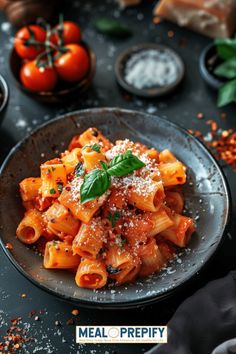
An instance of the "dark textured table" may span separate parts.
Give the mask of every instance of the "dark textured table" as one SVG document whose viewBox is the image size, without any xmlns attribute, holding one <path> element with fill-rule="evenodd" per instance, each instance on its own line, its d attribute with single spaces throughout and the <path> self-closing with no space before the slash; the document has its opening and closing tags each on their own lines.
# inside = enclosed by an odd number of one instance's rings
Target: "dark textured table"
<svg viewBox="0 0 236 354">
<path fill-rule="evenodd" d="M 80 1 L 66 2 L 65 18 L 79 21 L 84 31 L 84 39 L 92 46 L 97 56 L 97 71 L 93 85 L 86 94 L 71 104 L 64 104 L 60 106 L 47 106 L 34 101 L 21 92 L 14 86 L 8 67 L 8 57 L 15 28 L 11 28 L 2 14 L 0 18 L 1 23 L 0 30 L 1 45 L 0 50 L 0 71 L 7 79 L 10 89 L 10 98 L 5 118 L 0 130 L 0 157 L 2 161 L 12 146 L 32 130 L 41 124 L 60 114 L 74 110 L 91 107 L 117 106 L 146 112 L 158 115 L 181 125 L 186 128 L 199 129 L 206 133 L 209 129 L 206 124 L 206 119 L 214 119 L 222 129 L 236 128 L 235 104 L 223 110 L 216 109 L 216 94 L 206 87 L 199 74 L 198 63 L 200 52 L 211 40 L 197 34 L 181 29 L 170 23 L 162 23 L 156 26 L 152 22 L 152 4 L 120 11 L 118 7 L 112 0 L 102 1 Z M 61 301 L 37 288 L 16 271 L 1 250 L 0 255 L 0 338 L 5 334 L 12 318 L 22 317 L 21 327 L 27 329 L 28 335 L 36 339 L 25 346 L 20 353 L 73 353 L 110 354 L 116 352 L 120 354 L 144 353 L 150 345 L 75 345 L 75 329 L 73 324 L 66 322 L 72 318 L 71 311 L 75 306 Z M 148 100 L 127 96 L 119 89 L 116 83 L 113 70 L 115 59 L 122 50 L 130 46 L 143 42 L 163 43 L 175 49 L 182 57 L 186 65 L 186 73 L 184 81 L 178 89 L 168 97 Z M 79 325 L 88 324 L 157 325 L 166 323 L 173 313 L 180 302 L 211 279 L 224 275 L 231 269 L 235 269 L 236 261 L 236 242 L 233 231 L 226 235 L 224 244 L 210 264 L 190 283 L 173 297 L 157 305 L 136 310 L 128 311 L 99 311 L 80 308 L 76 321 Z M 115 18 L 127 24 L 133 32 L 133 36 L 127 40 L 109 39 L 95 32 L 93 26 L 94 20 L 105 16 Z M 230 185 L 233 201 L 236 200 L 236 176 L 230 167 L 223 167 Z M 199 112 L 204 113 L 204 119 L 200 120 L 196 117 Z M 226 112 L 226 119 L 221 118 L 221 112 Z M 35 315 L 29 317 L 30 311 L 35 311 Z M 55 321 L 60 321 L 61 326 L 56 326 Z M 235 214 L 232 230 L 235 226 Z M 168 31 L 174 31 L 168 35 Z M 37 322 L 35 316 L 39 317 Z"/>
</svg>

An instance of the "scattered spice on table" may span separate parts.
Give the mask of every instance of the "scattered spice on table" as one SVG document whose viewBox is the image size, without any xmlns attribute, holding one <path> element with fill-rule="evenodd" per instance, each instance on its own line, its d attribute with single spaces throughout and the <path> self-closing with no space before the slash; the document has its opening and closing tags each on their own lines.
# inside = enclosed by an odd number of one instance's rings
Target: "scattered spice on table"
<svg viewBox="0 0 236 354">
<path fill-rule="evenodd" d="M 5 244 L 6 249 L 12 250 L 13 249 L 13 245 L 10 243 L 6 243 L 6 246 Z"/>
<path fill-rule="evenodd" d="M 210 150 L 216 158 L 218 160 L 222 161 L 226 163 L 226 165 L 231 166 L 236 173 L 236 130 L 234 129 L 223 130 L 219 128 L 217 123 L 214 120 L 210 119 L 205 122 L 211 129 L 204 136 L 201 131 L 197 130 L 189 130 L 190 133 L 197 137 L 204 142 L 204 143 Z"/>
<path fill-rule="evenodd" d="M 3 339 L 0 343 L 0 351 L 10 354 L 15 354 L 18 350 L 22 348 L 23 345 L 29 342 L 35 340 L 31 337 L 28 337 L 27 332 L 29 331 L 23 327 L 22 324 L 22 318 L 18 317 L 11 320 L 11 324 L 9 328 L 7 329 L 6 334 L 7 335 L 4 335 L 2 339 Z"/>
</svg>

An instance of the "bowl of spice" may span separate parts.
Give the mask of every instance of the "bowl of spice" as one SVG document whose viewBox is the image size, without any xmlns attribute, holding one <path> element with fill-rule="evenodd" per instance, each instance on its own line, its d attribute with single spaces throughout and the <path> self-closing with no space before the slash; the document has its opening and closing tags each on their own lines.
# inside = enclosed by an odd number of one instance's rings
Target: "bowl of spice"
<svg viewBox="0 0 236 354">
<path fill-rule="evenodd" d="M 166 95 L 175 89 L 181 82 L 184 76 L 184 64 L 180 56 L 175 51 L 168 47 L 163 45 L 146 43 L 144 44 L 136 45 L 121 53 L 118 57 L 115 64 L 115 72 L 117 81 L 122 88 L 131 93 L 139 96 L 148 97 L 154 97 Z"/>
<path fill-rule="evenodd" d="M 5 80 L 1 74 L 0 77 L 0 123 L 1 123 L 4 117 L 5 110 L 6 108 L 9 96 L 9 92 L 7 84 Z"/>
</svg>

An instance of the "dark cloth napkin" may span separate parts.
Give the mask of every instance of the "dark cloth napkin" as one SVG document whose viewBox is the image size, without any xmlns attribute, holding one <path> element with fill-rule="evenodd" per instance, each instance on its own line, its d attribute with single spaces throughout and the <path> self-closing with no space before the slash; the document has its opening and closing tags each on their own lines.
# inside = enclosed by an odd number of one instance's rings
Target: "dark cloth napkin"
<svg viewBox="0 0 236 354">
<path fill-rule="evenodd" d="M 236 353 L 235 346 L 235 341 L 225 342 L 236 337 L 236 271 L 232 271 L 226 277 L 212 281 L 182 303 L 168 324 L 168 343 L 156 346 L 145 354 L 210 354 L 215 350 L 214 354 L 227 354 Z M 221 345 L 221 348 L 215 348 Z"/>
</svg>

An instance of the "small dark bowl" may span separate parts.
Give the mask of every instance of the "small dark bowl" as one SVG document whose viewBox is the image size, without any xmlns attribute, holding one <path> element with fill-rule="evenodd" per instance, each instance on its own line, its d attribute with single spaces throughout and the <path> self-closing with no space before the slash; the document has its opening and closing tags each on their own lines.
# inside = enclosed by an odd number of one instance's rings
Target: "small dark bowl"
<svg viewBox="0 0 236 354">
<path fill-rule="evenodd" d="M 3 97 L 1 98 L 0 107 L 0 124 L 3 121 L 9 97 L 9 91 L 8 86 L 5 80 L 1 74 L 0 77 L 0 95 L 1 93 Z"/>
<path fill-rule="evenodd" d="M 216 90 L 217 90 L 224 84 L 224 80 L 216 76 L 213 72 L 217 65 L 221 64 L 221 59 L 218 57 L 216 47 L 213 42 L 212 44 L 208 45 L 202 52 L 200 56 L 199 67 L 200 73 L 205 82 L 211 87 Z"/>
<path fill-rule="evenodd" d="M 59 80 L 59 81 L 56 87 L 53 91 L 45 92 L 33 92 L 23 86 L 20 80 L 19 75 L 20 70 L 21 66 L 21 59 L 16 52 L 14 48 L 11 52 L 9 60 L 10 60 L 10 67 L 16 86 L 22 90 L 22 91 L 30 96 L 35 99 L 45 103 L 58 103 L 74 99 L 76 97 L 78 100 L 79 95 L 85 92 L 91 84 L 95 74 L 96 66 L 96 57 L 94 52 L 84 43 L 82 44 L 87 51 L 89 55 L 90 59 L 90 67 L 89 71 L 85 77 L 81 81 L 74 83 L 69 83 Z"/>
<path fill-rule="evenodd" d="M 119 55 L 116 61 L 115 66 L 115 73 L 118 84 L 124 89 L 129 92 L 138 96 L 150 98 L 154 97 L 158 97 L 166 95 L 173 91 L 181 82 L 184 76 L 185 69 L 184 64 L 181 58 L 175 51 L 170 48 L 166 46 L 157 44 L 149 43 L 145 43 L 136 45 L 126 50 Z M 125 65 L 131 56 L 139 52 L 144 51 L 150 49 L 165 51 L 170 54 L 174 59 L 177 66 L 178 71 L 176 80 L 172 83 L 164 86 L 159 86 L 148 88 L 139 89 L 134 87 L 125 80 Z"/>
<path fill-rule="evenodd" d="M 157 116 L 153 116 L 139 112 L 124 110 L 116 108 L 99 108 L 69 113 L 47 123 L 32 133 L 12 149 L 2 166 L 0 172 L 0 226 L 1 244 L 6 254 L 18 270 L 36 285 L 53 294 L 78 304 L 95 308 L 129 308 L 160 301 L 180 289 L 186 282 L 194 277 L 210 259 L 221 244 L 230 214 L 230 196 L 226 181 L 221 169 L 207 149 L 194 137 L 185 130 L 174 124 Z M 101 289 L 95 291 L 77 287 L 74 280 L 74 274 L 65 271 L 44 269 L 42 265 L 42 258 L 31 249 L 20 242 L 15 236 L 15 231 L 23 215 L 23 209 L 19 193 L 19 183 L 23 178 L 39 175 L 39 167 L 42 162 L 55 156 L 55 145 L 59 151 L 64 150 L 73 135 L 82 133 L 86 129 L 94 125 L 113 141 L 128 138 L 154 147 L 159 150 L 167 148 L 173 151 L 177 156 L 188 168 L 188 179 L 184 189 L 185 207 L 197 221 L 197 229 L 188 246 L 188 250 L 180 250 L 176 259 L 167 268 L 150 277 L 117 287 Z M 12 250 L 6 249 L 5 244 L 10 242 L 13 246 Z"/>
</svg>

